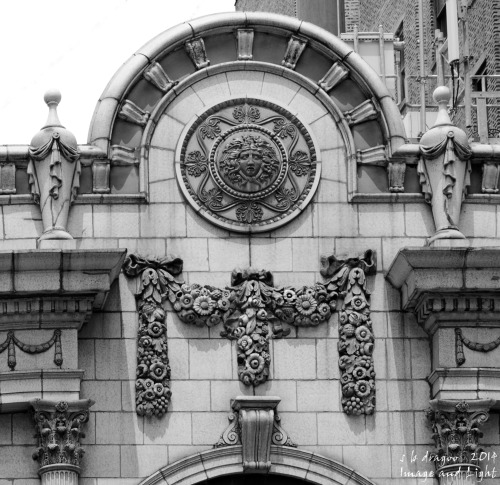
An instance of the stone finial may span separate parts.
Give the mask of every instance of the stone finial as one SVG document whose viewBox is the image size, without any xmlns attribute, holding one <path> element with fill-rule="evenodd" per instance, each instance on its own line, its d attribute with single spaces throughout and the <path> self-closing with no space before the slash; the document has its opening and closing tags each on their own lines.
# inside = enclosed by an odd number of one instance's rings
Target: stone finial
<svg viewBox="0 0 500 485">
<path fill-rule="evenodd" d="M 80 472 L 80 463 L 84 452 L 81 446 L 80 439 L 85 437 L 83 426 L 88 420 L 89 416 L 88 409 L 95 403 L 90 400 L 82 400 L 70 402 L 63 401 L 59 402 L 39 399 L 35 399 L 31 404 L 34 410 L 34 415 L 36 434 L 38 445 L 33 455 L 33 459 L 39 462 L 40 468 L 39 473 L 42 478 L 42 483 L 59 483 L 63 485 L 77 483 L 77 477 Z"/>
<path fill-rule="evenodd" d="M 432 128 L 423 135 L 420 141 L 420 158 L 417 169 L 425 200 L 431 204 L 436 232 L 427 242 L 432 245 L 436 240 L 465 239 L 464 235 L 458 230 L 458 223 L 462 201 L 470 184 L 471 165 L 470 160 L 472 153 L 465 132 L 454 125 L 450 119 L 447 108 L 451 96 L 450 91 L 446 86 L 440 86 L 434 91 L 433 98 L 439 106 L 437 118 Z"/>
<path fill-rule="evenodd" d="M 60 127 L 64 128 L 60 121 L 58 117 L 57 111 L 57 107 L 61 100 L 61 92 L 57 89 L 48 89 L 44 95 L 44 100 L 49 108 L 49 112 L 47 120 L 45 124 L 42 129 L 53 127 Z"/>
<path fill-rule="evenodd" d="M 54 88 L 45 93 L 44 99 L 49 108 L 49 113 L 46 123 L 33 138 L 30 144 L 29 153 L 30 159 L 27 170 L 30 188 L 33 199 L 40 204 L 44 231 L 39 240 L 62 240 L 73 239 L 66 229 L 70 203 L 75 199 L 79 186 L 79 180 L 81 169 L 77 144 L 75 136 L 61 124 L 57 112 L 57 107 L 61 99 L 61 93 Z"/>
<path fill-rule="evenodd" d="M 431 407 L 426 414 L 431 426 L 436 447 L 436 452 L 431 456 L 436 465 L 436 474 L 440 479 L 441 483 L 451 483 L 446 481 L 447 477 L 454 476 L 457 481 L 460 477 L 463 481 L 453 483 L 475 484 L 477 475 L 479 471 L 478 458 L 482 450 L 479 445 L 479 441 L 483 434 L 480 428 L 489 418 L 488 412 L 494 401 L 488 400 L 460 401 L 435 400 L 430 401 Z"/>
<path fill-rule="evenodd" d="M 450 119 L 448 111 L 448 105 L 450 101 L 451 97 L 451 93 L 448 87 L 444 86 L 438 86 L 433 93 L 433 97 L 434 101 L 438 104 L 438 114 L 435 121 L 433 127 L 444 125 L 452 125 L 451 119 Z"/>
</svg>

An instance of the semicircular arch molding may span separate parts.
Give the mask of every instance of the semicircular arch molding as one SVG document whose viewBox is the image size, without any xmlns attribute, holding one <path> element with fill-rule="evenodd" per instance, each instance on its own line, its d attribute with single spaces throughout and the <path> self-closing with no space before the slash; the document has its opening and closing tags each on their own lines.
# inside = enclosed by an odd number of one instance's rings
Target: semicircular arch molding
<svg viewBox="0 0 500 485">
<path fill-rule="evenodd" d="M 271 465 L 270 475 L 298 478 L 310 483 L 324 485 L 375 485 L 375 483 L 348 467 L 336 461 L 308 451 L 287 447 L 271 446 Z M 142 481 L 139 485 L 188 485 L 204 482 L 210 479 L 231 475 L 244 474 L 242 462 L 241 445 L 236 445 L 205 451 L 185 458 L 164 467 Z"/>
<path fill-rule="evenodd" d="M 399 111 L 390 94 L 378 76 L 348 45 L 332 34 L 312 24 L 281 15 L 255 12 L 237 12 L 209 16 L 187 22 L 162 33 L 141 48 L 122 66 L 109 83 L 98 102 L 89 131 L 89 142 L 108 152 L 114 166 L 121 170 L 125 166 L 140 168 L 137 191 L 147 193 L 149 145 L 152 130 L 167 107 L 175 103 L 175 99 L 202 79 L 236 71 L 269 73 L 296 84 L 323 104 L 337 124 L 343 140 L 351 172 L 355 170 L 355 160 L 357 151 L 383 146 L 388 158 L 407 140 Z M 355 175 L 348 176 L 350 193 L 355 192 Z"/>
</svg>

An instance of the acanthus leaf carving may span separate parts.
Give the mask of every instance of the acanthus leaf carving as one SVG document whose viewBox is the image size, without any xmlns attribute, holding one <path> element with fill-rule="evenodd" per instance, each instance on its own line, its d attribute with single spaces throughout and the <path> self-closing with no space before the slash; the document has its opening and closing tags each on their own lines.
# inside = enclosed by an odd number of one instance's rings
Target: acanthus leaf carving
<svg viewBox="0 0 500 485">
<path fill-rule="evenodd" d="M 95 403 L 90 400 L 84 400 L 73 402 L 59 402 L 36 399 L 30 402 L 34 410 L 34 417 L 36 433 L 38 444 L 36 449 L 32 456 L 34 460 L 38 461 L 42 474 L 44 468 L 53 465 L 69 465 L 78 469 L 84 452 L 80 440 L 85 437 L 83 426 L 89 419 L 88 409 Z"/>
<path fill-rule="evenodd" d="M 430 402 L 432 408 L 427 411 L 427 418 L 432 430 L 436 449 L 431 458 L 435 463 L 438 472 L 445 467 L 455 466 L 460 471 L 469 467 L 471 471 L 476 471 L 482 449 L 478 441 L 483 437 L 482 426 L 489 418 L 489 410 L 494 401 L 490 400 L 459 401 L 434 400 Z"/>
</svg>

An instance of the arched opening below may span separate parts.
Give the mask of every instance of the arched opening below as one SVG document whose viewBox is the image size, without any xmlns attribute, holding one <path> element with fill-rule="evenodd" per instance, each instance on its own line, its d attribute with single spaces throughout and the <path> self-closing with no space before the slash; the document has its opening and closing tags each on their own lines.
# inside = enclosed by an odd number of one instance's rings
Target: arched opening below
<svg viewBox="0 0 500 485">
<path fill-rule="evenodd" d="M 192 455 L 162 468 L 142 481 L 139 485 L 191 485 L 195 484 L 226 485 L 304 485 L 308 484 L 329 485 L 375 485 L 372 481 L 339 462 L 312 452 L 285 446 L 271 446 L 271 452 L 270 456 L 271 468 L 268 473 L 257 474 L 243 471 L 242 454 L 242 445 L 236 445 L 217 448 Z"/>
<path fill-rule="evenodd" d="M 302 479 L 286 476 L 274 474 L 255 474 L 246 473 L 242 474 L 235 474 L 217 477 L 210 479 L 206 482 L 206 485 L 307 485 L 305 484 L 311 485 L 311 483 Z"/>
</svg>

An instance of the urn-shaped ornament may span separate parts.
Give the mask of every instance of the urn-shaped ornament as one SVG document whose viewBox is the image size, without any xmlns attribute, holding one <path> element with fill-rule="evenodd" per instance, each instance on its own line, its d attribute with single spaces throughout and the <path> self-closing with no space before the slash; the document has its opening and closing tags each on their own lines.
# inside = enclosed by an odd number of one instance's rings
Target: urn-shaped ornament
<svg viewBox="0 0 500 485">
<path fill-rule="evenodd" d="M 420 144 L 420 159 L 418 165 L 418 171 L 420 182 L 426 201 L 431 204 L 436 232 L 428 241 L 428 245 L 439 239 L 466 239 L 459 229 L 458 224 L 462 201 L 470 184 L 471 165 L 470 160 L 472 153 L 468 142 L 466 133 L 451 122 L 447 109 L 450 98 L 450 90 L 444 86 L 439 86 L 433 93 L 434 99 L 439 106 L 439 111 L 434 126 L 421 137 Z"/>
<path fill-rule="evenodd" d="M 73 239 L 66 229 L 70 204 L 76 196 L 79 186 L 79 180 L 81 169 L 77 144 L 75 136 L 60 123 L 57 113 L 57 107 L 61 99 L 61 94 L 56 90 L 50 90 L 45 94 L 44 99 L 49 108 L 49 115 L 46 123 L 38 133 L 32 139 L 29 150 L 30 159 L 27 171 L 30 189 L 33 199 L 40 205 L 43 225 L 43 233 L 38 240 L 50 240 Z"/>
</svg>

